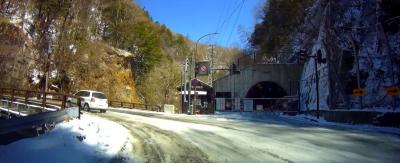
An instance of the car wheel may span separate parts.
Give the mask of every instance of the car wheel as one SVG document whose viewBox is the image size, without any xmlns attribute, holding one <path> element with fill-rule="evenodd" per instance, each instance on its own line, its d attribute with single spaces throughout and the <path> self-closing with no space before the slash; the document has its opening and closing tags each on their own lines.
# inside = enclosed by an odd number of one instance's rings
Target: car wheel
<svg viewBox="0 0 400 163">
<path fill-rule="evenodd" d="M 106 110 L 101 110 L 101 113 L 106 113 Z"/>
<path fill-rule="evenodd" d="M 90 110 L 89 105 L 87 104 L 84 105 L 84 110 L 85 110 L 89 112 Z"/>
</svg>

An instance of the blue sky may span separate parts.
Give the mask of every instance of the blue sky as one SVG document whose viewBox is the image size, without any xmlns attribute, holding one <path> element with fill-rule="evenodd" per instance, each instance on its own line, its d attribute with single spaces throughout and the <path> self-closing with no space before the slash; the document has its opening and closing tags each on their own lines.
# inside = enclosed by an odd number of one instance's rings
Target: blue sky
<svg viewBox="0 0 400 163">
<path fill-rule="evenodd" d="M 189 37 L 191 40 L 195 41 L 202 36 L 209 33 L 218 32 L 219 34 L 202 39 L 200 42 L 209 44 L 213 44 L 215 43 L 221 46 L 228 47 L 236 46 L 243 47 L 246 43 L 242 41 L 244 37 L 241 37 L 239 30 L 249 32 L 251 32 L 256 21 L 256 11 L 265 0 L 134 0 L 140 5 L 148 11 L 153 20 L 165 25 L 173 31 Z"/>
</svg>

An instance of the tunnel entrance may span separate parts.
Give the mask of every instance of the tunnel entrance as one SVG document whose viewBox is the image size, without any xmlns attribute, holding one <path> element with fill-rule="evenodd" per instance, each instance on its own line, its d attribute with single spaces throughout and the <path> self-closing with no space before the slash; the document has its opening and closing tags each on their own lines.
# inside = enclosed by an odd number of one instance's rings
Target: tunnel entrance
<svg viewBox="0 0 400 163">
<path fill-rule="evenodd" d="M 246 98 L 281 98 L 285 96 L 287 96 L 287 94 L 283 88 L 274 82 L 264 81 L 256 84 L 252 86 L 249 90 L 246 95 Z M 276 104 L 278 100 L 270 99 L 254 99 L 254 108 L 252 109 L 256 109 L 257 105 L 262 105 L 264 109 L 272 106 Z"/>
</svg>

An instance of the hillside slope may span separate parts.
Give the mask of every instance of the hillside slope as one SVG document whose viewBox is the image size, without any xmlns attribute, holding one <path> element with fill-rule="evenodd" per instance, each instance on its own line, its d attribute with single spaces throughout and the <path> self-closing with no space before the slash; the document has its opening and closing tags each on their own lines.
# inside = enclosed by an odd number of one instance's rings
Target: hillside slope
<svg viewBox="0 0 400 163">
<path fill-rule="evenodd" d="M 0 44 L 0 72 L 0 86 L 38 90 L 43 90 L 45 86 L 46 76 L 48 76 L 48 86 L 52 91 L 72 93 L 80 89 L 92 89 L 105 92 L 109 99 L 113 100 L 135 102 L 145 102 L 160 105 L 167 103 L 179 105 L 179 100 L 176 88 L 180 83 L 181 63 L 185 58 L 193 55 L 195 43 L 180 34 L 174 33 L 164 25 L 153 21 L 147 12 L 131 0 L 92 0 L 88 1 L 72 0 L 30 0 L 26 1 L 4 0 L 0 2 L 0 34 L 2 42 Z M 206 46 L 199 44 L 198 58 L 206 59 Z M 220 56 L 235 52 L 230 49 L 219 48 Z M 228 58 L 220 59 L 222 65 L 227 64 Z"/>
</svg>

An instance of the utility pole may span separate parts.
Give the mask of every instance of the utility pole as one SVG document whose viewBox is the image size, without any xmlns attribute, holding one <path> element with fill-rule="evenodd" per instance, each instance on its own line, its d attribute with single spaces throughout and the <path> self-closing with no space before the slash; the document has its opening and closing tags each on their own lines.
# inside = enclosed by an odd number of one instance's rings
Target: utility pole
<svg viewBox="0 0 400 163">
<path fill-rule="evenodd" d="M 316 95 L 317 111 L 317 119 L 319 119 L 319 79 L 318 66 L 317 57 L 314 57 L 315 73 L 316 89 Z"/>
<path fill-rule="evenodd" d="M 213 67 L 214 69 L 214 60 L 216 55 L 215 50 L 215 45 L 213 45 L 211 51 L 212 49 L 211 53 L 210 68 L 210 74 L 209 74 L 210 76 L 209 83 L 212 89 L 212 100 L 211 105 L 214 110 L 215 108 L 215 91 L 213 85 L 213 79 L 214 81 L 213 77 L 214 73 Z"/>
<path fill-rule="evenodd" d="M 211 45 L 211 49 L 209 46 L 208 57 L 209 62 L 210 60 L 210 72 L 208 78 L 208 82 L 211 87 L 213 87 L 213 69 L 214 61 L 215 53 L 214 49 L 215 45 Z"/>
<path fill-rule="evenodd" d="M 186 86 L 187 80 L 187 73 L 189 64 L 189 60 L 187 57 L 184 62 L 183 71 L 184 75 L 183 78 L 184 85 L 183 83 L 184 90 L 184 94 L 183 98 L 184 96 L 184 100 L 185 104 L 187 101 L 188 103 L 186 95 L 187 91 L 187 84 Z"/>
<path fill-rule="evenodd" d="M 194 109 L 192 109 L 191 100 L 191 94 L 192 86 L 191 88 L 192 79 L 191 74 L 192 74 L 193 58 L 193 54 L 192 52 L 192 56 L 190 60 L 189 71 L 189 75 L 188 88 L 189 86 L 188 91 L 188 108 L 187 112 L 190 114 L 192 114 L 192 110 Z"/>
<path fill-rule="evenodd" d="M 189 61 L 187 57 L 182 63 L 182 71 L 181 76 L 182 74 L 181 83 L 182 100 L 182 104 L 181 108 L 186 107 L 186 103 L 188 102 L 187 99 L 186 95 L 187 93 L 187 84 L 186 86 L 187 80 L 187 74 Z"/>
<path fill-rule="evenodd" d="M 185 100 L 184 100 L 186 96 L 185 94 L 184 85 L 186 85 L 186 83 L 184 83 L 185 73 L 185 62 L 182 62 L 181 77 L 181 83 L 180 87 L 181 95 L 181 109 L 182 111 L 185 104 L 184 105 L 185 101 L 184 103 Z"/>
<path fill-rule="evenodd" d="M 48 90 L 49 73 L 49 66 L 50 68 L 49 64 L 50 54 L 48 53 L 46 53 L 44 66 L 45 84 L 42 91 L 45 92 L 49 91 Z"/>
</svg>

